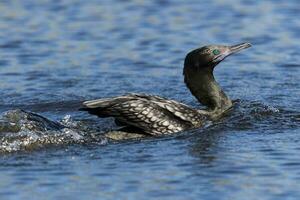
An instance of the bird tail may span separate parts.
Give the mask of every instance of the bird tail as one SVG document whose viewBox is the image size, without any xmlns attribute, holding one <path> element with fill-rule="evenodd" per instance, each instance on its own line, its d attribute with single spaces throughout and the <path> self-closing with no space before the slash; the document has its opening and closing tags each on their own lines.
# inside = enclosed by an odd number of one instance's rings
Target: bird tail
<svg viewBox="0 0 300 200">
<path fill-rule="evenodd" d="M 106 113 L 105 110 L 110 107 L 114 105 L 114 98 L 107 98 L 103 99 L 98 99 L 94 100 L 86 101 L 81 104 L 84 106 L 79 109 L 81 111 L 86 111 L 90 113 L 91 114 L 96 115 L 100 117 L 106 117 Z"/>
<path fill-rule="evenodd" d="M 84 110 L 88 111 L 94 109 L 95 109 L 99 110 L 108 108 L 115 105 L 129 100 L 135 97 L 131 96 L 127 95 L 129 96 L 122 96 L 109 98 L 105 98 L 93 100 L 83 102 L 83 106 L 85 107 L 79 110 Z"/>
<path fill-rule="evenodd" d="M 83 105 L 87 108 L 102 108 L 109 107 L 114 104 L 115 100 L 115 98 L 105 98 L 101 99 L 91 100 L 83 102 Z"/>
<path fill-rule="evenodd" d="M 92 114 L 96 115 L 100 117 L 106 117 L 111 116 L 113 115 L 113 111 L 110 108 L 120 103 L 127 101 L 133 97 L 129 96 L 119 96 L 121 97 L 116 97 L 99 99 L 87 101 L 83 102 L 83 107 L 78 110 L 82 111 L 86 111 Z"/>
</svg>

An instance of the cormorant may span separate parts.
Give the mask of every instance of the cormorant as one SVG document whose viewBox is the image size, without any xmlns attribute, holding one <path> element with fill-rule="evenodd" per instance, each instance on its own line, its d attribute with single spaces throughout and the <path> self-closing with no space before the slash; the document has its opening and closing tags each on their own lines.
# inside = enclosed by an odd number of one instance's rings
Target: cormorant
<svg viewBox="0 0 300 200">
<path fill-rule="evenodd" d="M 114 117 L 117 124 L 126 127 L 130 127 L 140 131 L 137 132 L 150 135 L 158 135 L 169 134 L 185 130 L 202 126 L 206 120 L 213 119 L 219 116 L 232 107 L 232 101 L 224 92 L 216 81 L 213 74 L 214 68 L 228 56 L 251 46 L 251 43 L 243 43 L 231 46 L 215 45 L 210 45 L 199 48 L 192 51 L 187 54 L 184 63 L 183 75 L 186 85 L 199 102 L 208 108 L 204 110 L 194 109 L 182 103 L 166 99 L 158 96 L 141 94 L 130 94 L 116 97 L 85 101 L 83 110 L 100 117 Z"/>
</svg>

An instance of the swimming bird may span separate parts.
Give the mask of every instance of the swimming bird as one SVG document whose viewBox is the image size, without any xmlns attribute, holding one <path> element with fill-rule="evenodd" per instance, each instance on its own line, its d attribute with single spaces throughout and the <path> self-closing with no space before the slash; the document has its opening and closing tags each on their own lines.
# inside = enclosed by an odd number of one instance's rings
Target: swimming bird
<svg viewBox="0 0 300 200">
<path fill-rule="evenodd" d="M 233 46 L 215 45 L 209 45 L 193 50 L 186 55 L 183 68 L 184 81 L 187 87 L 200 103 L 207 107 L 205 110 L 196 109 L 179 102 L 154 95 L 138 94 L 133 93 L 121 96 L 93 100 L 83 102 L 84 108 L 82 109 L 100 117 L 114 117 L 118 126 L 130 127 L 139 131 L 135 132 L 154 136 L 166 134 L 170 134 L 193 128 L 201 127 L 208 120 L 216 118 L 232 107 L 232 101 L 221 88 L 215 79 L 213 73 L 216 66 L 228 56 L 247 48 L 252 45 L 249 43 L 241 43 Z"/>
</svg>

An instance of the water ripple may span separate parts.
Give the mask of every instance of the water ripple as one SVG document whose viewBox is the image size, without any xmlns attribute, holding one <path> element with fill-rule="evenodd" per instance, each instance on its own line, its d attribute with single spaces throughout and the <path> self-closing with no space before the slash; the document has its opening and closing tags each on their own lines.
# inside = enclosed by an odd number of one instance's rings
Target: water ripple
<svg viewBox="0 0 300 200">
<path fill-rule="evenodd" d="M 298 0 L 258 1 L 236 0 L 170 1 L 166 0 L 146 1 L 135 0 L 87 1 L 76 0 L 50 1 L 18 0 L 14 1 L 2 0 L 0 4 L 0 113 L 0 172 L 0 195 L 7 199 L 39 199 L 45 192 L 44 199 L 146 199 L 156 199 L 162 196 L 166 199 L 263 199 L 299 199 L 299 140 L 300 104 L 299 100 L 300 26 L 298 18 L 299 4 Z M 232 99 L 239 99 L 229 113 L 222 118 L 202 128 L 160 138 L 148 138 L 141 141 L 128 141 L 108 144 L 102 137 L 103 132 L 117 128 L 112 119 L 100 119 L 77 111 L 83 100 L 123 94 L 129 92 L 138 92 L 156 94 L 180 101 L 195 107 L 200 107 L 183 84 L 182 69 L 185 54 L 193 48 L 212 43 L 231 44 L 245 41 L 252 42 L 253 48 L 230 58 L 215 69 L 216 79 Z"/>
</svg>

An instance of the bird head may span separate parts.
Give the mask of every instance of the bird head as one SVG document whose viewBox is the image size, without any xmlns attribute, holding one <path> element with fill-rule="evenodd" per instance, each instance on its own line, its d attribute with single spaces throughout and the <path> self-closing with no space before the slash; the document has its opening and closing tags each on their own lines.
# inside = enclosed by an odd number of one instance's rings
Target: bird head
<svg viewBox="0 0 300 200">
<path fill-rule="evenodd" d="M 184 66 L 187 67 L 191 67 L 191 68 L 200 70 L 202 69 L 213 68 L 227 57 L 240 51 L 247 48 L 251 47 L 251 43 L 243 43 L 231 46 L 219 45 L 209 45 L 193 50 L 186 55 Z"/>
</svg>

